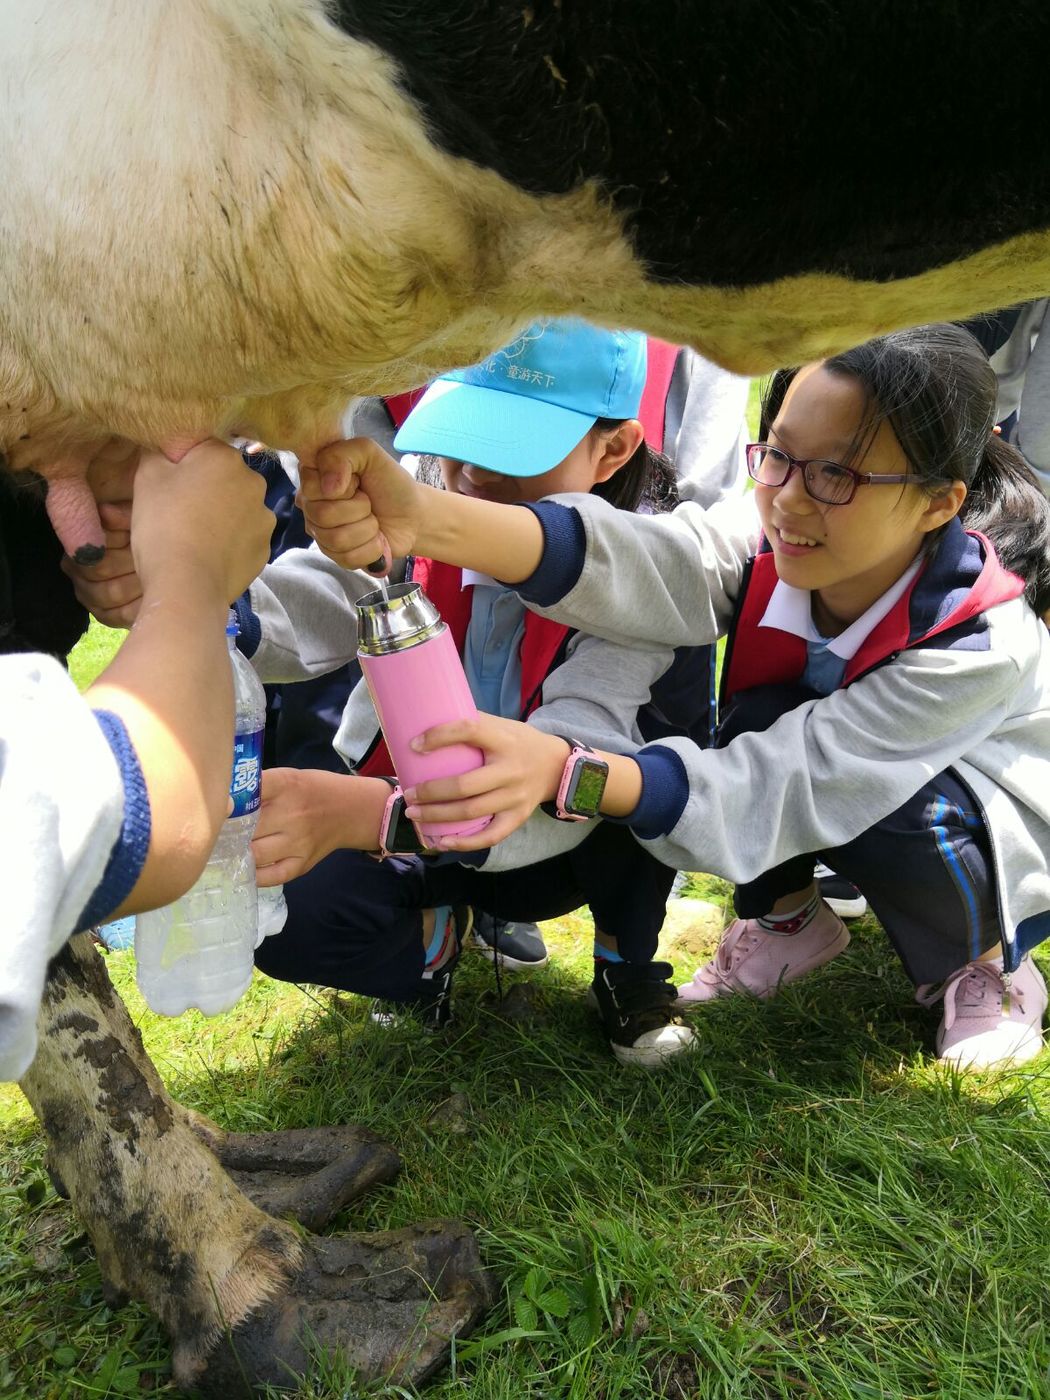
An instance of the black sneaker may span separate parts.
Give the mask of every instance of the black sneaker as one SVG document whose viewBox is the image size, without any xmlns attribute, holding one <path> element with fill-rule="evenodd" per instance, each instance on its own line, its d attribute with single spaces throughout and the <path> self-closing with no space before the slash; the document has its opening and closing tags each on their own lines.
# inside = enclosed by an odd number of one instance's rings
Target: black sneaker
<svg viewBox="0 0 1050 1400">
<path fill-rule="evenodd" d="M 678 991 L 672 980 L 673 968 L 666 962 L 636 964 L 596 959 L 594 979 L 588 995 L 601 1016 L 614 1055 L 620 1063 L 650 1069 L 662 1067 L 673 1056 L 696 1047 L 694 1033 L 674 1012 Z"/>
<path fill-rule="evenodd" d="M 815 870 L 815 877 L 821 897 L 840 919 L 852 919 L 862 917 L 868 910 L 866 898 L 857 887 L 822 863 L 818 863 Z"/>
<path fill-rule="evenodd" d="M 454 974 L 460 958 L 464 941 L 469 937 L 473 920 L 470 907 L 462 906 L 453 909 L 453 917 L 457 940 L 457 950 L 436 970 L 424 973 L 419 982 L 417 994 L 410 999 L 397 1002 L 377 998 L 373 1002 L 369 1018 L 376 1024 L 388 1028 L 398 1025 L 407 1015 L 417 1020 L 425 1031 L 433 1033 L 445 1029 L 453 1019 L 451 994 Z"/>
<path fill-rule="evenodd" d="M 549 954 L 539 928 L 533 923 L 505 921 L 477 909 L 474 913 L 471 946 L 491 960 L 498 959 L 500 968 L 508 970 L 533 970 L 545 967 L 549 960 Z"/>
</svg>

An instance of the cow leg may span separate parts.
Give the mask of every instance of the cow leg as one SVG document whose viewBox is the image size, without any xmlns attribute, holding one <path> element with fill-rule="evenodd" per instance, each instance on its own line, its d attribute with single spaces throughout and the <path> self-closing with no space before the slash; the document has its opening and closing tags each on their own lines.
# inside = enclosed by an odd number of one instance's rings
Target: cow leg
<svg viewBox="0 0 1050 1400">
<path fill-rule="evenodd" d="M 242 1192 L 259 1208 L 278 1218 L 291 1218 L 313 1233 L 325 1228 L 342 1209 L 377 1185 L 391 1181 L 400 1170 L 401 1160 L 391 1147 L 366 1128 L 351 1124 L 272 1132 L 244 1133 L 228 1132 L 203 1115 L 174 1102 L 172 1108 L 215 1156 Z M 53 1187 L 58 1195 L 67 1200 L 70 1194 L 49 1152 L 46 1167 Z"/>
<path fill-rule="evenodd" d="M 46 1133 L 51 1161 L 95 1247 L 109 1291 L 142 1300 L 159 1316 L 173 1341 L 173 1372 L 178 1385 L 246 1389 L 270 1379 L 284 1383 L 308 1366 L 311 1340 L 348 1354 L 365 1379 L 393 1374 L 412 1383 L 440 1364 L 450 1335 L 470 1325 L 488 1303 L 489 1291 L 473 1239 L 463 1227 L 446 1221 L 382 1235 L 300 1240 L 292 1226 L 265 1213 L 233 1181 L 205 1140 L 218 1133 L 218 1149 L 271 1173 L 294 1160 L 329 1173 L 313 1200 L 346 1201 L 347 1185 L 389 1174 L 391 1158 L 361 1133 L 349 1167 L 339 1165 L 337 1147 L 355 1139 L 306 1134 L 283 1155 L 265 1135 L 228 1135 L 171 1101 L 88 936 L 72 939 L 52 964 L 41 1009 L 37 1057 L 20 1083 Z"/>
</svg>

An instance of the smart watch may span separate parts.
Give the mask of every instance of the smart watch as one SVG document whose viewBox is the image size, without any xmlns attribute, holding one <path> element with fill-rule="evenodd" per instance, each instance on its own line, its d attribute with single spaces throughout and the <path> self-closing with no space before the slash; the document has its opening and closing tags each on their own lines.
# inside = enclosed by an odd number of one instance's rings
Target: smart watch
<svg viewBox="0 0 1050 1400">
<path fill-rule="evenodd" d="M 608 776 L 609 765 L 587 746 L 573 739 L 565 739 L 570 746 L 570 752 L 563 768 L 553 813 L 559 820 L 576 821 L 593 819 L 598 815 Z"/>
<path fill-rule="evenodd" d="M 395 779 L 384 777 L 384 781 L 390 785 L 392 791 L 386 801 L 380 823 L 378 858 L 382 859 L 399 854 L 419 854 L 427 850 L 413 824 L 405 815 L 405 799 L 401 788 Z"/>
</svg>

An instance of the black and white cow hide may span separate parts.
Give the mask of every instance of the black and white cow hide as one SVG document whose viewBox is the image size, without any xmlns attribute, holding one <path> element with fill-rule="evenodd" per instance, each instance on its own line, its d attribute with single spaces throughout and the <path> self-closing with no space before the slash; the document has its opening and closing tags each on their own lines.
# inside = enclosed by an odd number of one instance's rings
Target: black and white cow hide
<svg viewBox="0 0 1050 1400">
<path fill-rule="evenodd" d="M 643 6 L 628 0 L 424 4 L 414 0 L 8 0 L 0 9 L 0 447 L 12 468 L 36 470 L 51 480 L 51 515 L 68 550 L 101 538 L 81 484 L 85 455 L 112 433 L 178 453 L 206 434 L 241 432 L 308 455 L 334 433 L 351 394 L 411 388 L 451 364 L 473 362 L 536 314 L 573 312 L 688 342 L 729 367 L 749 373 L 819 356 L 899 324 L 962 317 L 1050 290 L 1050 197 L 1038 143 L 1050 15 L 1032 0 L 1001 8 L 969 0 L 879 0 L 859 7 L 822 0 L 723 0 Z"/>
</svg>

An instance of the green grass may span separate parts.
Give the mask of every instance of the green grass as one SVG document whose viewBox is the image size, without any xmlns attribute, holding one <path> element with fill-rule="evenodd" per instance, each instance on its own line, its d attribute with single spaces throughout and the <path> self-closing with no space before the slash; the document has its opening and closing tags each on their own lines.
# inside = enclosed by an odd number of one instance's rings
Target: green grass
<svg viewBox="0 0 1050 1400">
<path fill-rule="evenodd" d="M 489 966 L 468 958 L 457 977 L 458 1025 L 443 1039 L 370 1025 L 362 1000 L 287 987 L 258 976 L 236 1011 L 211 1021 L 194 1014 L 169 1022 L 148 1012 L 135 989 L 131 954 L 108 954 L 109 967 L 172 1094 L 235 1130 L 363 1121 L 389 1139 L 404 1157 L 402 1177 L 347 1213 L 333 1228 L 388 1228 L 429 1215 L 456 1215 L 472 1224 L 502 1293 L 480 1333 L 457 1346 L 451 1368 L 424 1389 L 425 1400 L 695 1400 L 921 1400 L 1043 1400 L 1050 1395 L 1050 1051 L 1017 1072 L 974 1079 L 946 1073 L 929 1058 L 936 1014 L 920 1010 L 876 922 L 860 921 L 846 955 L 769 1004 L 717 1003 L 698 1020 L 701 1052 L 655 1076 L 617 1068 L 584 1004 L 591 930 L 584 916 L 545 925 L 554 960 L 533 979 L 535 1020 L 512 1025 L 497 1014 Z M 168 1342 L 140 1305 L 110 1311 L 89 1244 L 45 1176 L 43 1138 L 17 1088 L 0 1085 L 0 1395 L 4 1400 L 171 1395 Z M 72 659 L 82 687 L 106 662 L 123 635 L 94 627 Z M 299 1396 L 351 1400 L 361 1393 L 337 1359 L 327 1361 Z M 698 902 L 706 930 L 668 949 L 683 978 L 712 945 L 720 915 Z M 690 893 L 724 906 L 728 888 L 709 876 L 693 876 Z M 440 1111 L 457 1094 L 457 1113 Z"/>
<path fill-rule="evenodd" d="M 761 396 L 765 381 L 760 379 L 752 379 L 749 390 L 749 396 L 746 415 L 752 440 L 757 440 L 759 433 L 759 427 L 761 411 Z"/>
<path fill-rule="evenodd" d="M 459 1024 L 445 1039 L 371 1026 L 361 999 L 302 991 L 257 978 L 248 997 L 225 1018 L 166 1021 L 146 1011 L 135 989 L 130 954 L 109 954 L 108 964 L 172 1093 L 236 1130 L 361 1120 L 388 1138 L 405 1158 L 401 1178 L 349 1212 L 336 1228 L 387 1228 L 429 1215 L 456 1215 L 474 1226 L 502 1295 L 479 1335 L 458 1346 L 453 1369 L 425 1388 L 427 1400 L 559 1397 L 640 1400 L 644 1397 L 951 1397 L 956 1400 L 1050 1396 L 1050 1276 L 1044 1257 L 1050 1230 L 1050 1054 L 1014 1073 L 977 1080 L 948 1075 L 928 1059 L 935 1015 L 920 1010 L 875 923 L 862 922 L 847 955 L 768 1005 L 718 1003 L 699 1020 L 702 1052 L 656 1076 L 617 1068 L 584 1004 L 591 928 L 581 915 L 545 926 L 556 957 L 535 978 L 535 1021 L 511 1025 L 495 1012 L 489 965 L 468 958 L 457 978 Z M 170 1394 L 167 1342 L 140 1306 L 109 1312 L 90 1248 L 44 1176 L 42 1140 L 17 1089 L 0 1089 L 0 1255 L 0 1394 L 7 1398 Z M 355 1397 L 353 1381 L 332 1361 L 301 1396 Z M 705 937 L 671 953 L 685 975 L 719 921 L 712 915 Z M 721 883 L 697 876 L 695 892 L 724 900 Z M 463 1097 L 456 1115 L 439 1111 L 454 1093 Z"/>
</svg>

